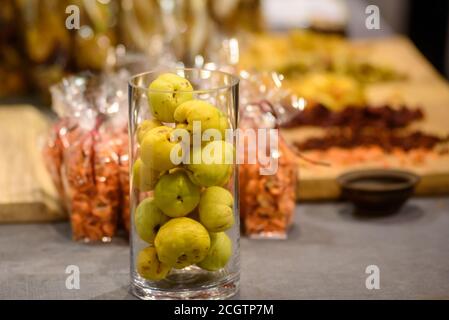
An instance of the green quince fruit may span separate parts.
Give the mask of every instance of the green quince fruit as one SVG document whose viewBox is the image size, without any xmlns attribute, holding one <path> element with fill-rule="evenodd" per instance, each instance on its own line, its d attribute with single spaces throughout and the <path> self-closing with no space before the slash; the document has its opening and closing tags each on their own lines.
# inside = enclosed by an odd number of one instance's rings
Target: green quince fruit
<svg viewBox="0 0 449 320">
<path fill-rule="evenodd" d="M 188 176 L 184 170 L 176 170 L 173 172 L 162 176 L 156 185 L 154 193 L 155 203 L 166 215 L 173 218 L 185 216 L 196 208 L 200 199 L 200 188 L 191 182 Z"/>
<path fill-rule="evenodd" d="M 166 126 L 160 126 L 150 130 L 145 134 L 141 145 L 140 156 L 144 164 L 148 167 L 160 172 L 163 172 L 173 168 L 177 165 L 173 163 L 171 156 L 172 150 L 179 142 L 171 141 L 171 134 L 174 129 Z"/>
<path fill-rule="evenodd" d="M 185 217 L 172 219 L 162 226 L 156 236 L 155 245 L 160 261 L 175 268 L 180 269 L 199 262 L 203 260 L 209 251 L 210 245 L 210 239 L 209 234 L 205 228 L 198 222 L 192 219 Z"/>
<path fill-rule="evenodd" d="M 167 73 L 161 75 L 150 84 L 148 90 L 148 95 L 150 111 L 155 118 L 163 122 L 174 122 L 174 113 L 178 106 L 184 102 L 193 99 L 193 90 L 192 86 L 188 80 L 175 74 Z"/>
<path fill-rule="evenodd" d="M 144 278 L 148 280 L 157 281 L 164 279 L 168 274 L 172 268 L 170 266 L 164 263 L 159 261 L 155 247 L 147 247 L 139 252 L 136 263 L 136 267 L 139 274 Z"/>
<path fill-rule="evenodd" d="M 232 174 L 235 154 L 233 145 L 224 141 L 213 141 L 208 143 L 201 148 L 194 148 L 191 152 L 190 163 L 185 165 L 190 178 L 197 185 L 205 187 L 214 186 L 221 186 L 228 182 Z"/>
<path fill-rule="evenodd" d="M 197 263 L 198 266 L 206 270 L 211 271 L 216 271 L 225 267 L 232 255 L 232 242 L 228 236 L 223 232 L 217 233 L 210 233 L 211 244 L 209 251 L 207 255 L 201 262 Z"/>
<path fill-rule="evenodd" d="M 234 211 L 233 213 L 234 200 L 232 194 L 227 190 L 221 187 L 215 186 L 206 188 L 202 193 L 199 206 L 199 215 L 200 221 L 206 228 L 210 232 L 219 232 L 224 231 L 230 228 L 234 225 Z"/>
<path fill-rule="evenodd" d="M 168 220 L 169 222 L 169 217 L 164 214 L 155 204 L 153 198 L 146 198 L 139 204 L 134 215 L 134 219 L 136 231 L 140 238 L 150 244 L 153 244 L 157 233 L 163 224 L 164 225 Z"/>
<path fill-rule="evenodd" d="M 221 136 L 219 140 L 225 140 L 225 130 L 229 128 L 227 119 L 221 111 L 211 104 L 205 101 L 199 100 L 190 100 L 179 105 L 174 114 L 175 121 L 180 124 L 184 124 L 184 128 L 192 134 L 195 120 L 199 124 L 201 124 L 201 133 L 208 129 L 216 129 Z"/>
<path fill-rule="evenodd" d="M 148 191 L 153 190 L 156 183 L 160 174 L 159 172 L 145 165 L 139 157 L 133 165 L 132 172 L 132 181 L 133 185 L 140 191 L 144 192 Z"/>
<path fill-rule="evenodd" d="M 160 121 L 153 119 L 151 120 L 145 120 L 138 126 L 137 131 L 137 140 L 139 144 L 141 144 L 146 133 L 148 132 L 152 129 L 163 125 L 162 124 Z"/>
</svg>

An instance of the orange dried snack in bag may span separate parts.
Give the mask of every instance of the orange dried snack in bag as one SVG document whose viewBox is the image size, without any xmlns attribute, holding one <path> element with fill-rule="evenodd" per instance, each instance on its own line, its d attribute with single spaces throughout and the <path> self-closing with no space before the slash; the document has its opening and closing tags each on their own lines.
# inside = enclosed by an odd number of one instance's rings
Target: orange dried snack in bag
<svg viewBox="0 0 449 320">
<path fill-rule="evenodd" d="M 52 128 L 44 146 L 42 151 L 45 162 L 46 169 L 49 173 L 52 180 L 62 200 L 65 198 L 64 188 L 61 176 L 61 172 L 63 159 L 63 147 L 62 142 L 60 138 L 60 130 L 65 126 L 65 121 L 61 120 L 55 124 Z"/>
<path fill-rule="evenodd" d="M 63 156 L 64 160 L 63 173 L 62 177 L 66 188 L 69 201 L 69 208 L 72 227 L 73 240 L 98 241 L 109 241 L 111 237 L 115 235 L 117 227 L 117 218 L 121 199 L 119 175 L 119 161 L 117 147 L 113 139 L 106 133 L 99 134 L 96 130 L 88 131 L 75 127 L 60 138 L 65 146 Z"/>
<path fill-rule="evenodd" d="M 129 196 L 127 155 L 128 151 L 127 120 L 128 110 L 126 86 L 129 75 L 125 70 L 116 73 L 98 76 L 83 74 L 68 77 L 51 88 L 53 109 L 58 115 L 60 120 L 54 125 L 52 133 L 43 151 L 55 184 L 59 189 L 68 210 L 72 226 L 73 239 L 88 241 L 109 241 L 116 233 L 122 208 L 129 217 Z"/>
<path fill-rule="evenodd" d="M 118 140 L 120 144 L 119 149 L 119 176 L 120 180 L 121 200 L 121 220 L 126 231 L 129 233 L 130 229 L 130 192 L 129 169 L 129 159 L 128 140 L 127 131 L 124 131 L 119 134 Z"/>
<path fill-rule="evenodd" d="M 69 201 L 68 205 L 69 209 L 72 228 L 72 236 L 74 240 L 100 240 L 93 230 L 96 221 L 87 221 L 92 211 L 92 200 L 95 194 L 94 170 L 92 165 L 93 161 L 93 136 L 88 132 L 80 133 L 81 129 L 76 128 L 62 138 L 66 147 L 64 150 L 64 171 L 63 177 Z"/>
<path fill-rule="evenodd" d="M 62 120 L 55 124 L 53 130 L 43 151 L 47 164 L 48 169 L 53 171 L 52 176 L 55 184 L 60 186 L 62 196 L 69 211 L 72 228 L 73 239 L 89 241 L 107 241 L 117 233 L 119 217 L 123 219 L 125 229 L 129 232 L 129 179 L 128 156 L 128 138 L 126 128 L 117 129 L 109 128 L 108 124 L 99 124 L 101 130 L 85 130 L 76 124 L 71 124 L 66 120 Z"/>
<path fill-rule="evenodd" d="M 280 155 L 278 165 L 278 169 L 276 173 L 272 175 L 261 175 L 259 171 L 261 164 L 241 164 L 239 170 L 240 194 L 240 208 L 241 216 L 245 233 L 251 237 L 286 238 L 288 229 L 292 222 L 295 206 L 295 193 L 297 174 L 297 165 L 296 158 L 282 139 L 279 139 L 279 151 Z"/>
<path fill-rule="evenodd" d="M 292 222 L 295 208 L 296 192 L 296 186 L 298 174 L 298 167 L 296 155 L 290 149 L 286 142 L 279 135 L 279 131 L 273 131 L 277 141 L 277 145 L 271 145 L 273 141 L 269 139 L 271 130 L 276 129 L 277 125 L 271 104 L 265 100 L 261 102 L 247 105 L 241 109 L 239 129 L 266 130 L 266 142 L 257 140 L 255 145 L 249 143 L 247 139 L 239 142 L 244 144 L 240 155 L 242 163 L 239 168 L 240 204 L 240 209 L 242 224 L 245 234 L 251 237 L 272 238 L 278 238 L 283 239 L 287 238 L 288 229 Z M 269 164 L 261 160 L 261 156 L 269 158 L 273 161 L 277 161 L 277 169 L 264 176 L 262 169 L 267 169 Z M 248 162 L 249 152 L 256 153 L 257 159 L 255 164 Z M 257 134 L 257 139 L 263 138 Z"/>
<path fill-rule="evenodd" d="M 92 215 L 100 219 L 102 223 L 101 229 L 105 237 L 111 237 L 115 234 L 117 227 L 117 220 L 120 201 L 119 160 L 117 147 L 112 137 L 105 133 L 95 136 L 94 153 L 94 161 L 93 161 L 95 180 L 95 197 L 93 198 Z"/>
</svg>

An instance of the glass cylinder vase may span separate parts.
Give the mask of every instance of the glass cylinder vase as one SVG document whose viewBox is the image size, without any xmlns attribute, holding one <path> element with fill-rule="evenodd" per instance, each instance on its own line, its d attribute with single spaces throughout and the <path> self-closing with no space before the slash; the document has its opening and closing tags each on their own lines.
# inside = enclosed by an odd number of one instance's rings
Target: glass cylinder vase
<svg viewBox="0 0 449 320">
<path fill-rule="evenodd" d="M 235 294 L 239 287 L 239 249 L 238 170 L 235 158 L 236 153 L 234 131 L 237 127 L 238 89 L 238 78 L 224 72 L 199 69 L 173 69 L 140 74 L 131 78 L 129 84 L 129 104 L 131 211 L 131 290 L 138 297 L 144 299 L 225 299 Z"/>
</svg>

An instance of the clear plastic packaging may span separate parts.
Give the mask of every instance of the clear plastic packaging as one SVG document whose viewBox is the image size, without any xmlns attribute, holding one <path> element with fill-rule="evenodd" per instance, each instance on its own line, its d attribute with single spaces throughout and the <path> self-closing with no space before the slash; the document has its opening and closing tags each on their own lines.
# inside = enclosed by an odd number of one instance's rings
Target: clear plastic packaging
<svg viewBox="0 0 449 320">
<path fill-rule="evenodd" d="M 286 239 L 288 235 L 288 230 L 293 220 L 296 200 L 296 188 L 298 177 L 298 164 L 296 156 L 279 133 L 277 150 L 265 156 L 277 157 L 278 167 L 274 174 L 266 175 L 261 174 L 261 167 L 265 166 L 259 160 L 256 164 L 242 163 L 239 170 L 240 196 L 240 207 L 242 224 L 245 235 L 252 238 L 263 238 Z M 288 92 L 283 91 L 277 74 L 268 74 L 250 75 L 244 72 L 242 84 L 242 102 L 239 115 L 240 119 L 239 124 L 239 129 L 277 129 L 280 122 L 285 121 L 289 115 L 281 102 L 289 97 Z M 258 148 L 257 153 L 267 153 L 267 150 Z M 257 145 L 264 147 L 268 145 L 269 141 Z"/>
<path fill-rule="evenodd" d="M 44 148 L 44 155 L 49 171 L 65 205 L 69 212 L 73 239 L 87 242 L 92 241 L 109 242 L 117 231 L 120 221 L 129 221 L 129 199 L 128 174 L 128 146 L 126 110 L 127 110 L 126 81 L 128 75 L 126 72 L 107 76 L 108 78 L 97 78 L 86 75 L 67 78 L 61 83 L 52 87 L 53 108 L 60 118 L 54 125 Z M 129 227 L 129 223 L 124 223 L 125 227 Z"/>
</svg>

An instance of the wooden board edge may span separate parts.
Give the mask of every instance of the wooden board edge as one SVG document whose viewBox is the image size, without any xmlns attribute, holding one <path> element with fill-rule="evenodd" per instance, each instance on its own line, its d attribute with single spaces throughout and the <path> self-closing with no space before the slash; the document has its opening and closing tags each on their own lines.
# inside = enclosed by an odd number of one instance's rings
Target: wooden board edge
<svg viewBox="0 0 449 320">
<path fill-rule="evenodd" d="M 309 201 L 336 200 L 340 199 L 341 195 L 340 189 L 335 179 L 330 180 L 328 179 L 314 179 L 302 180 L 300 178 L 296 192 L 296 197 L 297 201 Z M 438 174 L 432 175 L 432 174 L 421 177 L 420 181 L 416 187 L 415 194 L 417 196 L 428 196 L 449 195 L 449 173 L 445 174 Z"/>
</svg>

